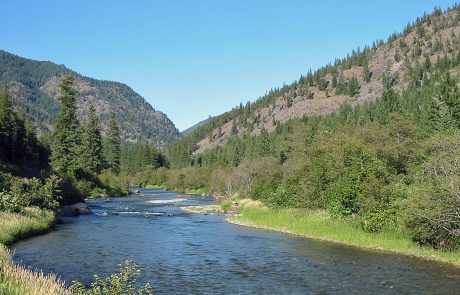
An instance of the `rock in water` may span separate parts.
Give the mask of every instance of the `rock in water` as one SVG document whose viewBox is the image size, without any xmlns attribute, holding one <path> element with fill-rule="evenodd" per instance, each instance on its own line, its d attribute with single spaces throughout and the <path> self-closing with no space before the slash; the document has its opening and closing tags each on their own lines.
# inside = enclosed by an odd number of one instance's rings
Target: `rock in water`
<svg viewBox="0 0 460 295">
<path fill-rule="evenodd" d="M 82 203 L 84 202 L 80 202 L 75 204 L 64 206 L 61 209 L 60 215 L 64 216 L 65 217 L 72 217 L 80 215 L 86 215 L 91 214 L 91 211 L 87 205 L 88 204 Z"/>
</svg>

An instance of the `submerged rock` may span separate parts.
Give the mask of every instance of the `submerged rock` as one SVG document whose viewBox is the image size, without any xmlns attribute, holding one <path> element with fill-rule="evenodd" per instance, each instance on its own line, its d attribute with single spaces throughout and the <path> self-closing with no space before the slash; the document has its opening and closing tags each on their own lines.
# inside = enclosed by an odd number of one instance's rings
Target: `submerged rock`
<svg viewBox="0 0 460 295">
<path fill-rule="evenodd" d="M 86 203 L 80 202 L 70 205 L 63 206 L 60 210 L 60 215 L 64 217 L 72 217 L 80 215 L 86 215 L 91 214 L 91 211 Z"/>
</svg>

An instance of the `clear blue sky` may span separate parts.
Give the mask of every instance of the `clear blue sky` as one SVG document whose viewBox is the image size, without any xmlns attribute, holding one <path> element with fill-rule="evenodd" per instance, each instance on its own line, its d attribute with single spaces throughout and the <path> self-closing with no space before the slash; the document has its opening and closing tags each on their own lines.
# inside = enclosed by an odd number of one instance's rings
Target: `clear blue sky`
<svg viewBox="0 0 460 295">
<path fill-rule="evenodd" d="M 51 61 L 65 65 L 84 75 L 100 79 L 113 80 L 128 84 L 156 108 L 166 113 L 181 131 L 203 119 L 226 111 L 243 101 L 254 100 L 271 88 L 293 81 L 310 68 L 314 69 L 345 55 L 353 49 L 369 44 L 377 38 L 385 38 L 394 31 L 401 31 L 407 23 L 438 6 L 445 9 L 456 1 L 407 1 L 401 0 L 363 1 L 225 0 L 166 0 L 162 1 L 144 0 L 42 0 L 38 1 L 2 0 L 0 4 L 0 48 L 28 58 Z"/>
</svg>

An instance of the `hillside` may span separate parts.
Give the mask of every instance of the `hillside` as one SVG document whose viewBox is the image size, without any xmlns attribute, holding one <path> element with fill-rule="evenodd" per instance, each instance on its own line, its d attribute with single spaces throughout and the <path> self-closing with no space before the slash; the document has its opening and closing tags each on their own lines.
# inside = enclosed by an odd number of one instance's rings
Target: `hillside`
<svg viewBox="0 0 460 295">
<path fill-rule="evenodd" d="M 0 51 L 0 85 L 7 84 L 13 98 L 14 105 L 24 113 L 26 118 L 34 123 L 37 127 L 39 132 L 47 132 L 52 130 L 54 119 L 59 109 L 59 104 L 56 98 L 58 94 L 58 85 L 61 77 L 71 72 L 76 76 L 75 82 L 78 92 L 78 111 L 79 119 L 85 121 L 89 104 L 93 104 L 100 117 L 101 125 L 104 132 L 111 111 L 116 112 L 118 117 L 123 139 L 130 141 L 134 141 L 140 138 L 148 139 L 157 145 L 162 146 L 176 138 L 179 134 L 171 120 L 163 113 L 154 109 L 148 102 L 128 86 L 117 82 L 98 80 L 83 76 L 68 69 L 63 65 L 58 65 L 48 61 L 37 61 L 23 58 L 5 51 Z"/>
<path fill-rule="evenodd" d="M 200 154 L 217 146 L 222 146 L 234 135 L 257 135 L 264 129 L 271 133 L 279 124 L 296 118 L 326 115 L 338 111 L 342 105 L 347 104 L 353 107 L 374 101 L 382 95 L 383 87 L 382 80 L 389 81 L 396 92 L 400 93 L 407 88 L 411 81 L 422 79 L 421 75 L 433 64 L 441 62 L 446 58 L 455 57 L 459 50 L 460 36 L 459 9 L 455 7 L 445 12 L 437 9 L 430 15 L 425 15 L 406 27 L 402 33 L 391 35 L 386 42 L 378 39 L 372 46 L 358 49 L 345 57 L 323 67 L 314 72 L 310 71 L 301 77 L 298 81 L 278 89 L 273 89 L 253 103 L 242 104 L 228 112 L 214 118 L 183 140 L 181 144 L 187 142 L 193 155 Z M 454 68 L 451 73 L 457 73 Z"/>
<path fill-rule="evenodd" d="M 185 136 L 190 134 L 197 129 L 204 125 L 211 120 L 211 117 L 210 117 L 206 119 L 201 121 L 190 127 L 186 129 L 180 133 L 181 136 Z"/>
</svg>

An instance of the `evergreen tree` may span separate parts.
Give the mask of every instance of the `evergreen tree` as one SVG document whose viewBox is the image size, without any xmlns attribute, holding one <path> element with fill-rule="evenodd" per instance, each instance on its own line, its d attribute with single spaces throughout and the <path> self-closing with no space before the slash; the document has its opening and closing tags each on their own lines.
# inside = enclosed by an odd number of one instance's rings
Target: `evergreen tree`
<svg viewBox="0 0 460 295">
<path fill-rule="evenodd" d="M 99 173 L 102 169 L 104 164 L 103 151 L 103 146 L 101 134 L 99 125 L 98 120 L 95 109 L 91 104 L 88 111 L 88 121 L 84 129 L 83 140 L 83 160 L 85 164 L 85 168 L 89 171 L 93 173 Z"/>
<path fill-rule="evenodd" d="M 6 85 L 2 90 L 0 94 L 0 157 L 6 160 L 11 160 L 11 150 L 13 139 L 12 133 L 13 129 L 14 120 L 13 115 L 13 109 L 10 96 Z"/>
<path fill-rule="evenodd" d="M 108 124 L 106 136 L 105 149 L 105 156 L 108 168 L 112 170 L 113 172 L 118 173 L 120 170 L 121 145 L 120 133 L 115 113 L 112 113 Z"/>
<path fill-rule="evenodd" d="M 456 123 L 459 128 L 460 126 L 460 93 L 455 80 L 451 76 L 448 71 L 441 79 L 441 81 L 438 85 L 436 91 L 436 95 L 437 99 L 445 103 L 449 110 L 450 116 Z"/>
<path fill-rule="evenodd" d="M 60 173 L 67 174 L 74 174 L 81 166 L 80 160 L 81 144 L 81 135 L 79 122 L 77 118 L 76 107 L 76 90 L 74 86 L 74 76 L 71 73 L 63 78 L 60 84 L 60 89 L 61 93 L 58 99 L 61 103 L 61 108 L 60 112 L 57 116 L 52 137 L 51 152 L 51 163 L 54 170 Z"/>
<path fill-rule="evenodd" d="M 271 154 L 272 150 L 272 143 L 270 139 L 270 136 L 268 132 L 265 128 L 262 128 L 261 132 L 258 138 L 259 142 L 258 143 L 258 155 L 261 156 L 267 156 Z"/>
<path fill-rule="evenodd" d="M 354 76 L 353 76 L 349 83 L 348 88 L 348 95 L 352 97 L 353 97 L 359 94 L 359 86 L 357 78 Z"/>
<path fill-rule="evenodd" d="M 231 135 L 234 136 L 238 134 L 238 130 L 237 128 L 235 118 L 234 120 L 233 118 L 232 123 Z"/>
<path fill-rule="evenodd" d="M 371 81 L 371 77 L 372 75 L 370 71 L 367 63 L 366 63 L 363 68 L 363 79 L 365 82 L 369 82 Z"/>
</svg>

